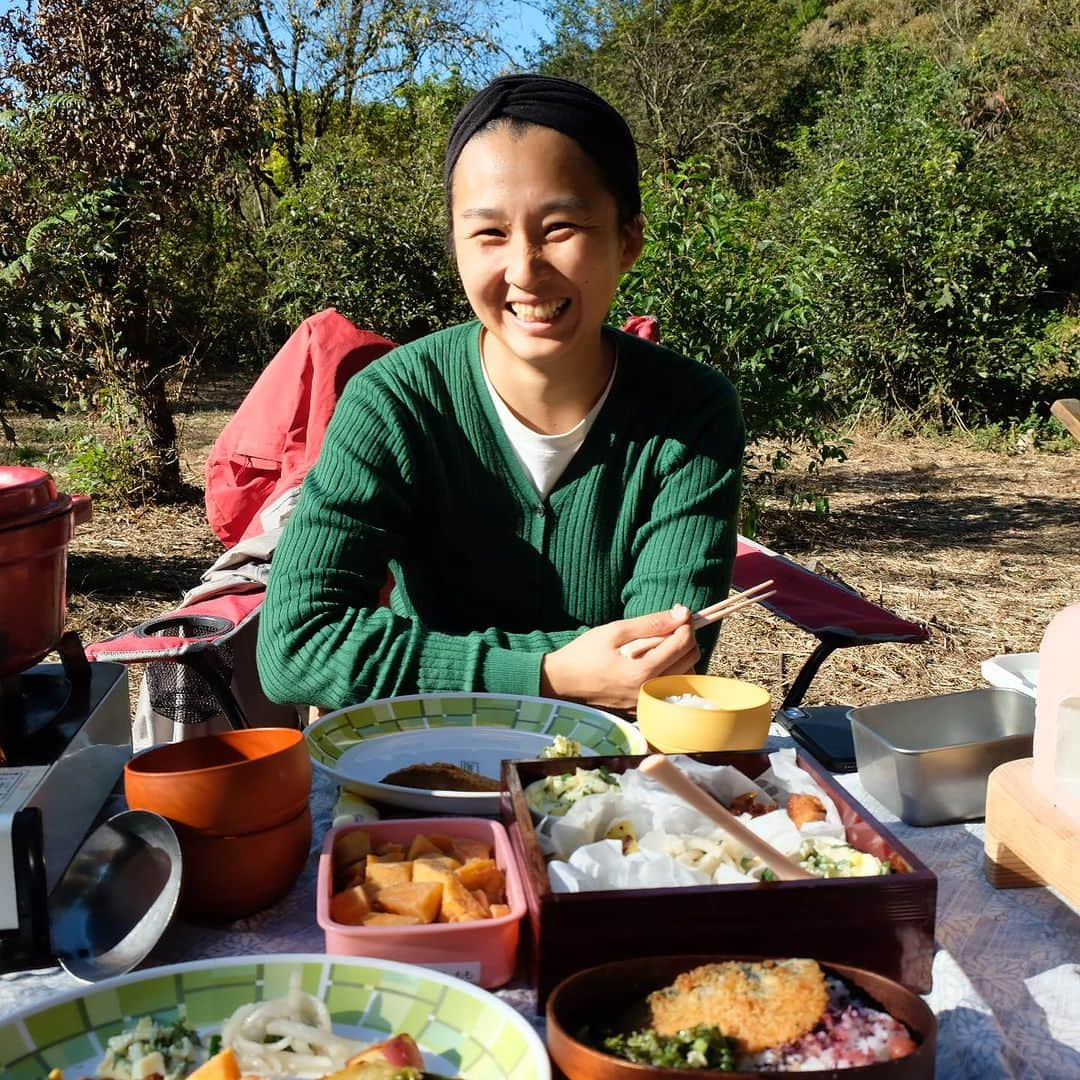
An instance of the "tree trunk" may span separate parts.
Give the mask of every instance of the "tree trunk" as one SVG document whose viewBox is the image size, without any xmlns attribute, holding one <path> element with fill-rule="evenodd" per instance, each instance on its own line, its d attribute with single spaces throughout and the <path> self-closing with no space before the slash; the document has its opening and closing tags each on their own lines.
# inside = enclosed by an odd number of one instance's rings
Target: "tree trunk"
<svg viewBox="0 0 1080 1080">
<path fill-rule="evenodd" d="M 124 387 L 138 414 L 141 432 L 145 437 L 150 450 L 150 475 L 146 477 L 150 501 L 159 502 L 183 501 L 191 497 L 191 489 L 181 478 L 176 426 L 172 407 L 167 394 L 166 364 L 159 353 L 159 347 L 153 339 L 151 305 L 145 294 L 139 292 L 139 300 L 129 308 L 123 321 L 117 328 L 117 356 L 122 357 L 114 370 L 120 384 Z"/>
<path fill-rule="evenodd" d="M 164 377 L 159 373 L 154 373 L 152 362 L 142 361 L 137 365 L 147 377 L 137 379 L 132 388 L 142 423 L 151 449 L 153 474 L 149 479 L 155 495 L 154 501 L 170 502 L 186 499 L 191 492 L 182 479 L 177 441 L 177 432 L 171 405 L 167 396 Z"/>
</svg>

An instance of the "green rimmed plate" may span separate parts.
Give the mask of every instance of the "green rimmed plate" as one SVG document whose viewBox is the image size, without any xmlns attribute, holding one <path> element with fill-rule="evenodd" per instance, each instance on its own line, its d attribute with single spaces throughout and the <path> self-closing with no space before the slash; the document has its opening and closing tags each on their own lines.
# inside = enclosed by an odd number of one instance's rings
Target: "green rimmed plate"
<svg viewBox="0 0 1080 1080">
<path fill-rule="evenodd" d="M 541 1039 L 522 1016 L 490 993 L 441 972 L 390 961 L 308 954 L 286 954 L 207 960 L 149 969 L 56 998 L 48 1004 L 14 1016 L 0 1026 L 0 1062 L 5 1080 L 42 1080 L 56 1067 L 69 1080 L 93 1075 L 105 1052 L 106 1039 L 130 1027 L 142 1015 L 172 1020 L 180 1003 L 186 1007 L 188 1019 L 203 1037 L 213 1035 L 240 1004 L 284 995 L 293 971 L 301 971 L 302 988 L 324 1000 L 337 1035 L 373 1042 L 395 1033 L 410 1033 L 421 1047 L 428 1070 L 469 1080 L 551 1080 L 550 1062 Z"/>
<path fill-rule="evenodd" d="M 379 802 L 429 813 L 447 813 L 461 816 L 498 814 L 499 794 L 441 790 L 432 791 L 382 783 L 378 778 L 406 765 L 446 761 L 498 781 L 501 761 L 506 758 L 534 759 L 559 733 L 580 743 L 586 752 L 605 756 L 648 753 L 647 742 L 635 726 L 604 711 L 564 701 L 536 697 L 475 693 L 444 693 L 403 696 L 378 700 L 328 713 L 307 729 L 306 736 L 314 764 L 343 788 Z"/>
</svg>

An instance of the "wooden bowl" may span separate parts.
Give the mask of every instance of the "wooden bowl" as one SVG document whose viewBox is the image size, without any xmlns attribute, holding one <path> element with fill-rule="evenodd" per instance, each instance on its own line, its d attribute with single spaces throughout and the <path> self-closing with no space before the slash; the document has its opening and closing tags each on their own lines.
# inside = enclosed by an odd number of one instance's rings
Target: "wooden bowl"
<svg viewBox="0 0 1080 1080">
<path fill-rule="evenodd" d="M 637 1064 L 604 1053 L 579 1040 L 578 1036 L 587 1025 L 594 1028 L 644 1000 L 649 993 L 672 983 L 677 975 L 702 964 L 734 959 L 757 960 L 762 958 L 705 955 L 634 958 L 592 967 L 562 980 L 549 998 L 546 1009 L 548 1050 L 556 1066 L 570 1080 L 689 1080 L 693 1077 L 730 1078 L 776 1075 L 756 1072 L 718 1072 L 710 1070 L 660 1068 Z M 857 1080 L 920 1080 L 934 1075 L 937 1024 L 934 1015 L 921 998 L 890 979 L 865 970 L 844 965 L 823 963 L 824 971 L 839 976 L 860 989 L 890 1015 L 906 1024 L 919 1048 L 904 1058 L 847 1069 L 818 1071 L 815 1076 Z"/>
<path fill-rule="evenodd" d="M 227 732 L 154 747 L 133 757 L 124 768 L 125 793 L 129 808 L 148 810 L 167 818 L 170 823 L 214 835 L 231 837 L 268 829 L 294 819 L 309 802 L 312 773 L 311 759 L 301 731 L 284 728 L 254 728 Z"/>
<path fill-rule="evenodd" d="M 310 807 L 305 805 L 301 813 L 291 820 L 266 830 L 235 836 L 215 836 L 180 826 L 176 828 L 183 860 L 179 913 L 190 921 L 214 923 L 237 919 L 270 906 L 287 893 L 301 873 L 309 855 L 312 836 L 312 819 Z"/>
<path fill-rule="evenodd" d="M 664 753 L 688 753 L 716 751 L 754 750 L 765 746 L 772 714 L 771 696 L 765 688 L 745 681 L 717 676 L 688 674 L 662 676 L 646 681 L 640 689 L 637 707 L 638 726 L 652 747 Z M 686 694 L 695 695 L 715 706 L 707 708 L 670 702 L 666 698 Z"/>
</svg>

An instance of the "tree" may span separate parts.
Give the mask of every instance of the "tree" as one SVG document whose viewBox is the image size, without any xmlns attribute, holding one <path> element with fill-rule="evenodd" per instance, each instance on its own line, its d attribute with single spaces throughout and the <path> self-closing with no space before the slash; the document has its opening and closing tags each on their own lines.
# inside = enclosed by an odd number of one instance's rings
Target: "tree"
<svg viewBox="0 0 1080 1080">
<path fill-rule="evenodd" d="M 469 314 L 461 286 L 447 255 L 442 164 L 448 128 L 471 91 L 458 79 L 428 81 L 408 87 L 392 101 L 359 105 L 353 124 L 355 134 L 324 137 L 304 155 L 308 170 L 302 183 L 290 189 L 274 207 L 272 223 L 265 237 L 263 260 L 267 268 L 267 304 L 276 319 L 291 327 L 314 312 L 331 305 L 353 320 L 401 343 L 461 320 Z"/>
<path fill-rule="evenodd" d="M 43 349 L 74 385 L 108 384 L 130 402 L 149 449 L 148 488 L 164 498 L 182 491 L 174 419 L 165 381 L 181 359 L 197 360 L 201 342 L 191 340 L 190 321 L 176 319 L 176 312 L 204 293 L 213 270 L 201 239 L 211 227 L 219 199 L 230 197 L 261 137 L 250 51 L 222 20 L 198 4 L 163 5 L 152 0 L 39 0 L 35 14 L 11 13 L 0 21 L 0 307 L 23 328 L 21 349 L 16 335 L 15 355 L 40 366 Z"/>
<path fill-rule="evenodd" d="M 801 60 L 795 48 L 797 30 L 815 10 L 793 0 L 591 0 L 585 3 L 557 0 L 551 11 L 556 37 L 540 56 L 547 71 L 584 81 L 606 96 L 624 113 L 644 150 L 644 158 L 666 170 L 696 155 L 709 154 L 725 176 L 744 185 L 760 184 L 773 169 L 775 127 L 801 77 Z"/>
<path fill-rule="evenodd" d="M 232 0 L 238 24 L 247 23 L 265 74 L 267 95 L 274 105 L 272 122 L 275 143 L 283 159 L 282 177 L 263 174 L 277 196 L 285 184 L 300 185 L 309 166 L 304 157 L 305 148 L 329 133 L 352 134 L 360 104 L 390 97 L 397 90 L 426 74 L 472 64 L 496 49 L 488 32 L 486 7 L 459 0 Z"/>
</svg>

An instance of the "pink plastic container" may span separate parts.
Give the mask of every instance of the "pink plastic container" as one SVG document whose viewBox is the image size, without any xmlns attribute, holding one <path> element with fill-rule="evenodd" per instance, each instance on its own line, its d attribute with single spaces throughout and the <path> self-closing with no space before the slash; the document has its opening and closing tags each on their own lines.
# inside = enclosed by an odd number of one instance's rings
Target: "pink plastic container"
<svg viewBox="0 0 1080 1080">
<path fill-rule="evenodd" d="M 351 824 L 333 828 L 326 834 L 319 862 L 316 911 L 318 924 L 324 929 L 327 953 L 373 957 L 411 963 L 440 970 L 486 988 L 498 987 L 509 981 L 516 969 L 521 921 L 527 911 L 522 884 L 505 828 L 497 821 L 475 818 L 446 818 L 438 817 Z M 486 841 L 493 846 L 493 858 L 505 875 L 507 899 L 510 914 L 496 918 L 457 923 L 374 927 L 339 923 L 330 917 L 330 902 L 333 889 L 332 851 L 337 838 L 356 830 L 370 833 L 373 847 L 396 841 L 407 847 L 415 835 L 433 833 Z"/>
</svg>

